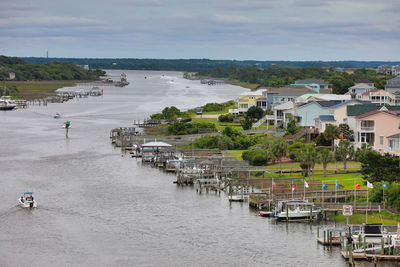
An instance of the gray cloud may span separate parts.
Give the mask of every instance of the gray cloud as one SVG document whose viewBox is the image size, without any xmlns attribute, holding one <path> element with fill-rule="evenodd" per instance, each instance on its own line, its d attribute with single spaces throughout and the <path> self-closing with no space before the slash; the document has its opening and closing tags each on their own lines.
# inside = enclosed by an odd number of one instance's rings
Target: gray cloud
<svg viewBox="0 0 400 267">
<path fill-rule="evenodd" d="M 396 0 L 387 0 L 383 3 L 372 0 L 331 0 L 327 1 L 307 0 L 243 0 L 239 1 L 225 0 L 119 0 L 115 2 L 104 0 L 71 0 L 67 3 L 47 0 L 37 0 L 34 6 L 28 2 L 16 2 L 9 0 L 3 0 L 0 16 L 0 46 L 5 54 L 32 56 L 45 47 L 49 47 L 63 56 L 78 56 L 99 57 L 110 56 L 133 57 L 185 57 L 195 58 L 202 57 L 252 59 L 271 57 L 275 59 L 340 59 L 351 56 L 359 60 L 378 59 L 388 59 L 399 60 L 398 47 L 400 47 L 400 31 L 398 27 L 400 2 Z M 33 45 L 14 45 L 17 41 L 21 43 L 29 43 L 29 39 Z M 91 48 L 96 43 L 96 49 Z"/>
</svg>

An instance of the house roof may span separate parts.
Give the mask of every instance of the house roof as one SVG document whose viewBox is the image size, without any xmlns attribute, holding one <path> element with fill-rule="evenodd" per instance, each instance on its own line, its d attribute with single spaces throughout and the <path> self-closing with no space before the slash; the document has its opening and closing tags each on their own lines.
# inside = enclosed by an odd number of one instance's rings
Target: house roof
<svg viewBox="0 0 400 267">
<path fill-rule="evenodd" d="M 302 80 L 296 80 L 295 83 L 298 84 L 322 84 L 326 85 L 328 84 L 327 82 L 323 80 L 313 79 L 306 79 Z"/>
<path fill-rule="evenodd" d="M 383 89 L 372 89 L 372 90 L 362 93 L 362 95 L 368 95 L 372 92 L 377 92 Z"/>
<path fill-rule="evenodd" d="M 311 101 L 302 105 L 298 105 L 298 108 L 302 108 L 311 104 L 316 103 L 322 107 L 327 108 L 328 108 L 337 104 L 341 102 L 339 101 Z"/>
<path fill-rule="evenodd" d="M 400 133 L 393 135 L 386 137 L 389 138 L 400 138 Z"/>
<path fill-rule="evenodd" d="M 294 92 L 302 92 L 303 94 L 308 93 L 316 92 L 310 87 L 306 86 L 294 86 L 292 87 L 286 87 L 272 88 L 268 88 L 266 89 L 268 94 L 273 93 Z"/>
<path fill-rule="evenodd" d="M 365 83 L 363 84 L 373 83 L 373 82 L 366 79 L 362 79 L 364 80 L 361 80 L 357 83 Z"/>
<path fill-rule="evenodd" d="M 374 110 L 378 110 L 382 108 L 382 106 L 381 105 L 371 104 L 365 104 L 361 105 L 348 105 L 347 108 L 347 116 L 358 116 L 369 112 Z M 387 106 L 386 108 L 389 110 L 400 110 L 400 106 Z"/>
<path fill-rule="evenodd" d="M 380 113 L 385 113 L 390 115 L 394 115 L 395 116 L 400 117 L 400 111 L 395 111 L 391 110 L 393 111 L 379 110 L 375 110 L 368 112 L 369 113 L 362 114 L 358 116 L 356 116 L 356 119 L 361 119 L 372 116 L 373 115 Z"/>
<path fill-rule="evenodd" d="M 343 106 L 354 103 L 360 103 L 357 101 L 351 100 L 347 100 L 343 102 L 342 102 L 330 107 L 330 109 L 336 109 L 342 106 Z"/>
<path fill-rule="evenodd" d="M 264 90 L 258 90 L 256 91 L 247 91 L 243 93 L 240 94 L 240 96 L 262 96 L 263 91 L 266 91 Z"/>
<path fill-rule="evenodd" d="M 373 86 L 372 86 L 366 83 L 356 83 L 355 85 L 349 88 L 350 89 L 370 89 L 375 87 Z"/>
<path fill-rule="evenodd" d="M 299 96 L 302 98 L 297 100 L 298 102 L 302 102 L 302 100 L 306 100 L 311 97 L 317 98 L 322 100 L 325 101 L 348 100 L 352 99 L 350 95 L 346 95 L 328 94 L 319 94 L 315 93 L 313 94 L 306 94 Z"/>
<path fill-rule="evenodd" d="M 316 101 L 320 106 L 325 107 L 330 107 L 335 105 L 341 102 L 337 101 Z"/>
<path fill-rule="evenodd" d="M 295 106 L 294 105 L 292 101 L 289 101 L 278 105 L 273 108 L 275 110 L 286 110 L 291 109 Z"/>
<path fill-rule="evenodd" d="M 320 121 L 336 121 L 333 115 L 320 115 L 319 118 Z"/>
</svg>

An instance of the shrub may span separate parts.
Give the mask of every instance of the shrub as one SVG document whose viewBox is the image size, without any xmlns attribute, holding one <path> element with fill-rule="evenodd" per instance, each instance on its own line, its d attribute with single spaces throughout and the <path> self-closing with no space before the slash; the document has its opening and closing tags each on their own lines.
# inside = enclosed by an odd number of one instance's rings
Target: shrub
<svg viewBox="0 0 400 267">
<path fill-rule="evenodd" d="M 274 157 L 271 151 L 259 149 L 255 149 L 257 150 L 252 150 L 242 153 L 243 160 L 244 159 L 249 160 L 250 164 L 254 166 L 258 166 L 267 165 L 268 162 Z"/>
<path fill-rule="evenodd" d="M 229 114 L 223 114 L 218 117 L 219 122 L 233 122 L 235 117 L 233 116 L 235 115 Z"/>
</svg>

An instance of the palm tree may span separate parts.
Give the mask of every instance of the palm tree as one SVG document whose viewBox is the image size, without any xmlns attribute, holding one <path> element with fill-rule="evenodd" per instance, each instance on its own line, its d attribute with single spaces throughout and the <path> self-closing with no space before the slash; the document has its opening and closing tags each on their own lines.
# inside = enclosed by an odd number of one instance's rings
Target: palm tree
<svg viewBox="0 0 400 267">
<path fill-rule="evenodd" d="M 348 158 L 353 156 L 354 152 L 354 148 L 352 144 L 347 140 L 341 141 L 336 151 L 336 153 L 343 161 L 344 166 L 344 170 L 348 169 L 347 168 L 346 163 L 347 165 L 347 160 Z"/>
<path fill-rule="evenodd" d="M 339 127 L 336 126 L 332 124 L 328 124 L 330 125 L 327 125 L 325 130 L 324 133 L 323 133 L 326 138 L 331 141 L 332 152 L 333 150 L 334 152 L 334 139 L 339 137 L 340 131 Z"/>
<path fill-rule="evenodd" d="M 324 149 L 320 151 L 319 150 L 318 157 L 318 162 L 321 163 L 322 163 L 323 167 L 324 177 L 326 177 L 326 171 L 328 163 L 329 163 L 334 161 L 334 156 L 333 152 L 329 151 L 329 149 Z"/>
<path fill-rule="evenodd" d="M 271 148 L 272 152 L 277 160 L 279 160 L 280 174 L 281 177 L 282 173 L 281 162 L 282 158 L 286 156 L 288 152 L 288 145 L 286 141 L 282 138 L 278 138 L 274 140 L 274 141 Z"/>
<path fill-rule="evenodd" d="M 309 174 L 311 168 L 312 170 L 312 179 L 314 179 L 314 168 L 317 157 L 317 153 L 315 147 L 312 145 L 306 145 L 305 147 L 300 150 L 296 157 L 297 160 L 307 165 L 307 177 Z"/>
</svg>

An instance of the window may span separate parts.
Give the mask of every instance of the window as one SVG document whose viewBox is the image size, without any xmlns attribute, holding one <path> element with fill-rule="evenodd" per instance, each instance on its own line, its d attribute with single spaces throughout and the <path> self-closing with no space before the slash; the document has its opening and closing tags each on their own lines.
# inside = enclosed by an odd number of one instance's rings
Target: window
<svg viewBox="0 0 400 267">
<path fill-rule="evenodd" d="M 384 136 L 380 136 L 380 145 L 383 145 L 384 143 Z"/>
</svg>

